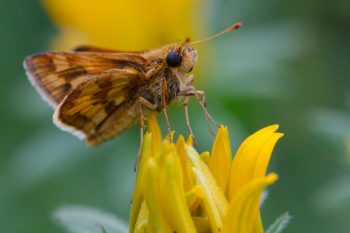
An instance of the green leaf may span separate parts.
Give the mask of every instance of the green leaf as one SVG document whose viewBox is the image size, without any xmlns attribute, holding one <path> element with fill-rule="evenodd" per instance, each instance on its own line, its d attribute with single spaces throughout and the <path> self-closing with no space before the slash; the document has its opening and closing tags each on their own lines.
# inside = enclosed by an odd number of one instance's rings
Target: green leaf
<svg viewBox="0 0 350 233">
<path fill-rule="evenodd" d="M 286 212 L 276 219 L 274 223 L 271 225 L 269 227 L 265 233 L 281 233 L 286 227 L 289 223 L 292 217 L 290 216 L 288 212 Z"/>
<path fill-rule="evenodd" d="M 126 223 L 115 216 L 111 214 L 103 212 L 99 210 L 87 207 L 79 206 L 64 206 L 55 211 L 54 217 L 60 225 L 67 229 L 68 232 L 75 233 L 128 233 L 128 228 Z"/>
</svg>

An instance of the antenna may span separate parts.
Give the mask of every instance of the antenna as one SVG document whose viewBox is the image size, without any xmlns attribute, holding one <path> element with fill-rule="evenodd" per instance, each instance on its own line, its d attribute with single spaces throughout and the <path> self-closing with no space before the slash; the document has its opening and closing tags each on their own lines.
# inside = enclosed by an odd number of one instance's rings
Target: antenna
<svg viewBox="0 0 350 233">
<path fill-rule="evenodd" d="M 211 40 L 228 32 L 238 29 L 242 24 L 239 22 L 240 23 L 236 23 L 232 25 L 226 29 L 218 33 L 206 38 L 196 41 L 190 44 L 192 45 L 207 41 Z"/>
</svg>

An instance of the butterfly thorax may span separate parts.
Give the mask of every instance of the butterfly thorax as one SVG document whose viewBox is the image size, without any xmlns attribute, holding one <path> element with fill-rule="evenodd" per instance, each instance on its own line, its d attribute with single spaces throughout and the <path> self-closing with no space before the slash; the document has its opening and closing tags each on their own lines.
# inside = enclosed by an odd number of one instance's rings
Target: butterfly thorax
<svg viewBox="0 0 350 233">
<path fill-rule="evenodd" d="M 165 101 L 167 105 L 179 95 L 179 91 L 180 85 L 179 79 L 177 77 L 170 68 L 166 67 L 155 73 L 151 78 L 140 87 L 137 94 L 135 98 L 143 97 L 145 99 L 156 106 L 156 111 L 160 111 L 167 106 L 163 106 L 162 100 L 163 92 L 162 94 L 161 82 L 166 82 Z"/>
</svg>

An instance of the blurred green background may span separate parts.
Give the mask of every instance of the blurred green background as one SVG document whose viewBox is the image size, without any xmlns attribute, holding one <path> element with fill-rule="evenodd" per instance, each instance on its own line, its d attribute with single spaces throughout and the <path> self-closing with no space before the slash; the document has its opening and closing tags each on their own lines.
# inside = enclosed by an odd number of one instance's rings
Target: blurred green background
<svg viewBox="0 0 350 233">
<path fill-rule="evenodd" d="M 350 80 L 349 76 L 350 54 L 350 2 L 346 0 L 328 1 L 277 0 L 267 1 L 222 0 L 204 4 L 208 32 L 216 32 L 236 21 L 242 21 L 244 26 L 238 31 L 211 42 L 208 62 L 197 71 L 198 89 L 207 90 L 208 108 L 215 118 L 229 127 L 234 151 L 246 136 L 267 125 L 278 122 L 286 135 L 277 145 L 269 168 L 280 175 L 279 181 L 269 189 L 269 198 L 262 208 L 262 217 L 266 227 L 281 213 L 288 211 L 294 218 L 285 232 L 340 232 L 350 232 Z M 0 214 L 0 233 L 63 232 L 52 220 L 52 211 L 65 204 L 79 204 L 94 207 L 114 213 L 127 221 L 134 179 L 133 165 L 138 149 L 138 128 L 133 126 L 129 131 L 97 148 L 87 148 L 83 142 L 57 129 L 51 121 L 52 110 L 40 98 L 25 76 L 22 66 L 24 57 L 35 52 L 47 50 L 50 39 L 58 32 L 45 13 L 40 2 L 32 0 L 1 0 L 0 7 Z M 194 131 L 197 135 L 199 151 L 208 150 L 213 140 L 205 127 L 204 115 L 193 101 L 190 112 Z M 182 109 L 179 104 L 173 104 L 169 111 L 170 120 L 177 132 L 187 134 Z M 164 121 L 161 115 L 159 121 L 164 127 Z M 174 13 L 171 17 L 182 17 Z"/>
</svg>

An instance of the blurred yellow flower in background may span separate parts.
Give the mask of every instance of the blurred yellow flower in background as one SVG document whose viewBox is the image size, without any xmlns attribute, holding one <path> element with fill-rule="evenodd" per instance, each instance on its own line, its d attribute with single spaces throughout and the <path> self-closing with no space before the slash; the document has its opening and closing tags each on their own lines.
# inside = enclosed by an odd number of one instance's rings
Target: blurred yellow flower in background
<svg viewBox="0 0 350 233">
<path fill-rule="evenodd" d="M 127 1 L 123 0 L 103 0 L 99 1 L 91 0 L 44 0 L 43 3 L 48 14 L 53 20 L 60 30 L 60 34 L 53 42 L 53 46 L 57 49 L 68 49 L 85 43 L 97 46 L 126 50 L 136 50 L 151 49 L 179 40 L 183 40 L 189 36 L 196 36 L 199 30 L 199 26 L 194 24 L 196 4 L 196 0 L 179 0 L 175 1 L 153 0 L 148 1 L 140 0 Z"/>
<path fill-rule="evenodd" d="M 243 142 L 232 160 L 228 130 L 224 127 L 219 128 L 211 153 L 205 152 L 200 155 L 192 146 L 191 136 L 186 142 L 181 135 L 175 144 L 169 142 L 168 136 L 163 140 L 156 120 L 153 115 L 149 120 L 150 132 L 145 135 L 132 204 L 130 218 L 130 232 L 198 232 L 253 233 L 264 232 L 259 211 L 260 197 L 263 189 L 277 180 L 277 176 L 274 172 L 266 175 L 266 171 L 275 143 L 284 135 L 277 132 L 278 126 L 273 125 L 260 130 L 249 137 Z"/>
</svg>

